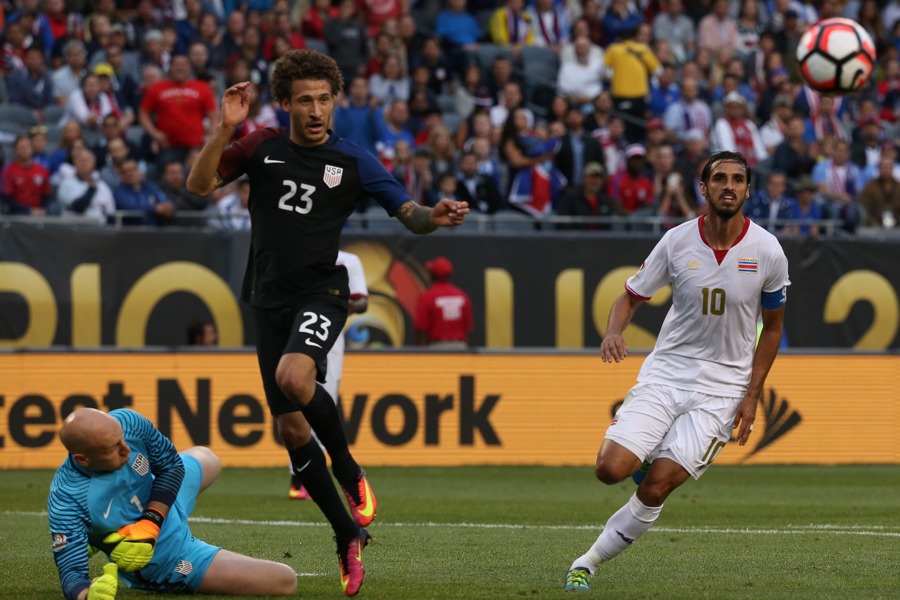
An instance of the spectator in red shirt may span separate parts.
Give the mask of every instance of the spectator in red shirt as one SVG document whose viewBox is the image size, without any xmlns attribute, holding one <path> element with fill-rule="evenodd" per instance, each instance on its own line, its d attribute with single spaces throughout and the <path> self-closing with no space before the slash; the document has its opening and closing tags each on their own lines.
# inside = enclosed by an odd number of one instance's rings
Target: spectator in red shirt
<svg viewBox="0 0 900 600">
<path fill-rule="evenodd" d="M 646 173 L 646 150 L 642 144 L 632 144 L 627 147 L 625 152 L 626 162 L 625 169 L 619 172 L 610 182 L 610 197 L 619 203 L 623 212 L 627 214 L 651 214 L 653 209 L 654 191 L 653 183 Z"/>
<path fill-rule="evenodd" d="M 443 257 L 438 257 L 426 263 L 426 267 L 431 275 L 432 286 L 418 297 L 414 325 L 417 332 L 417 341 L 419 345 L 428 345 L 432 347 L 465 349 L 468 345 L 468 336 L 473 327 L 472 310 L 470 298 L 464 291 L 450 283 L 453 267 L 451 262 Z"/>
<path fill-rule="evenodd" d="M 275 15 L 275 21 L 273 31 L 269 33 L 262 47 L 262 55 L 265 60 L 270 62 L 277 58 L 274 54 L 274 49 L 275 41 L 279 36 L 287 39 L 291 49 L 306 49 L 306 44 L 303 36 L 295 31 L 292 25 L 288 14 L 283 12 Z"/>
<path fill-rule="evenodd" d="M 46 215 L 51 196 L 50 175 L 46 167 L 33 161 L 33 146 L 29 136 L 24 134 L 17 137 L 14 143 L 15 160 L 4 167 L 0 176 L 0 196 L 5 213 L 37 216 Z"/>
<path fill-rule="evenodd" d="M 140 106 L 139 119 L 141 125 L 157 146 L 157 163 L 161 165 L 172 160 L 184 161 L 191 149 L 202 145 L 209 125 L 218 122 L 216 101 L 207 83 L 191 78 L 191 65 L 187 56 L 177 55 L 172 58 L 168 79 L 154 83 L 146 92 Z"/>
<path fill-rule="evenodd" d="M 338 17 L 339 13 L 339 9 L 331 4 L 331 0 L 315 0 L 302 18 L 302 32 L 304 36 L 324 41 L 324 33 L 325 23 L 329 20 Z"/>
</svg>

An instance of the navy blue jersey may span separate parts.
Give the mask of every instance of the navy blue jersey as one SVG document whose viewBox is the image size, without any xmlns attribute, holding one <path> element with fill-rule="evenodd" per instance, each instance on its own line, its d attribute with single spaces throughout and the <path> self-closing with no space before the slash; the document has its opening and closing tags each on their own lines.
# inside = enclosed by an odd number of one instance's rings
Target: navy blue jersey
<svg viewBox="0 0 900 600">
<path fill-rule="evenodd" d="M 246 174 L 250 179 L 251 248 L 241 299 L 261 308 L 277 308 L 293 305 L 304 295 L 323 292 L 348 296 L 346 269 L 336 264 L 341 232 L 346 221 L 362 199 L 373 198 L 392 216 L 410 198 L 401 184 L 385 170 L 375 157 L 361 147 L 330 132 L 330 136 L 325 143 L 312 147 L 302 147 L 292 142 L 283 128 L 267 128 L 254 132 L 225 148 L 217 171 L 226 183 Z"/>
<path fill-rule="evenodd" d="M 48 501 L 48 512 L 53 554 L 59 573 L 61 585 L 67 600 L 74 600 L 90 583 L 88 576 L 88 543 L 101 548 L 103 538 L 124 526 L 136 522 L 151 499 L 172 505 L 184 478 L 184 465 L 172 442 L 160 433 L 148 419 L 130 409 L 118 409 L 108 413 L 122 425 L 124 441 L 130 448 L 129 461 L 121 468 L 112 472 L 96 473 L 85 470 L 70 455 L 57 471 L 51 483 Z M 171 511 L 162 526 L 153 562 L 160 558 L 155 555 L 172 542 L 179 542 L 178 536 L 190 535 L 185 519 L 175 518 Z"/>
</svg>

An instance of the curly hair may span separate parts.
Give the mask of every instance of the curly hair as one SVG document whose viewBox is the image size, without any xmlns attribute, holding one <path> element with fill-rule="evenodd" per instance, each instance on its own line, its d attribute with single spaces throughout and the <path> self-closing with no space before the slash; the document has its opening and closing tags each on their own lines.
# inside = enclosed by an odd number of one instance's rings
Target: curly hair
<svg viewBox="0 0 900 600">
<path fill-rule="evenodd" d="M 290 100 L 293 81 L 300 80 L 327 80 L 330 84 L 333 96 L 339 94 L 343 88 L 343 75 L 336 62 L 330 57 L 317 51 L 305 50 L 290 50 L 276 60 L 270 83 L 270 91 L 273 98 L 279 102 Z"/>
</svg>

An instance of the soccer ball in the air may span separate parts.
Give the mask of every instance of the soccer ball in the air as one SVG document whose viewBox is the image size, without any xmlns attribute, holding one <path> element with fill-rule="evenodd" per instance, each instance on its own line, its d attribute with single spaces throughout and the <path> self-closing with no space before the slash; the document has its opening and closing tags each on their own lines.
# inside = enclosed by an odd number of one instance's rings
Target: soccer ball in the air
<svg viewBox="0 0 900 600">
<path fill-rule="evenodd" d="M 874 42 L 866 30 L 856 22 L 846 18 L 831 18 L 816 23 L 801 37 L 797 50 L 797 57 L 800 73 L 806 83 L 813 89 L 821 93 L 838 95 L 852 93 L 861 89 L 869 79 L 874 69 L 876 55 Z"/>
</svg>

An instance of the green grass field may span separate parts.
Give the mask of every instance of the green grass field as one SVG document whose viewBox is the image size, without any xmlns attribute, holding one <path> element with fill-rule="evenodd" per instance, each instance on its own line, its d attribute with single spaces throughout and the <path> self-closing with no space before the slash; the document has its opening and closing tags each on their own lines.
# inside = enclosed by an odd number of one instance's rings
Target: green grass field
<svg viewBox="0 0 900 600">
<path fill-rule="evenodd" d="M 635 490 L 630 482 L 609 488 L 594 480 L 590 468 L 487 467 L 467 468 L 368 468 L 379 502 L 378 520 L 369 528 L 378 542 L 364 553 L 368 577 L 358 598 L 377 599 L 516 598 L 632 598 L 849 599 L 900 598 L 900 466 L 796 467 L 716 467 L 698 482 L 690 481 L 672 495 L 655 527 L 628 551 L 600 568 L 591 592 L 563 592 L 562 583 L 568 565 L 594 541 L 608 515 L 620 507 Z M 191 528 L 198 537 L 233 550 L 290 564 L 300 575 L 297 598 L 342 598 L 331 532 L 313 504 L 286 499 L 287 469 L 226 469 L 217 483 L 199 499 Z M 0 471 L 0 600 L 61 599 L 44 508 L 50 471 Z M 121 587 L 118 599 L 162 597 Z M 91 560 L 92 575 L 99 573 L 104 559 L 97 555 Z"/>
</svg>

